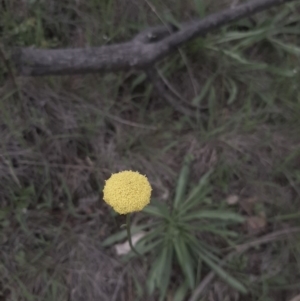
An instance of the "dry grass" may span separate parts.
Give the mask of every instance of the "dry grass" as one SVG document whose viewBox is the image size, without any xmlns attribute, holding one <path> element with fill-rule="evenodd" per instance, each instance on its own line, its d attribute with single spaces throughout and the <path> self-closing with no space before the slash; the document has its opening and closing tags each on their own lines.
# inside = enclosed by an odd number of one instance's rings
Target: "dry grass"
<svg viewBox="0 0 300 301">
<path fill-rule="evenodd" d="M 18 78 L 19 94 L 15 93 L 14 88 L 5 72 L 1 72 L 0 109 L 0 300 L 155 300 L 155 296 L 138 297 L 146 278 L 147 262 L 134 262 L 126 265 L 109 250 L 104 250 L 101 245 L 103 239 L 117 230 L 124 221 L 122 217 L 115 217 L 103 203 L 101 196 L 104 180 L 113 172 L 126 169 L 139 170 L 148 176 L 153 186 L 154 197 L 166 201 L 172 194 L 183 157 L 189 151 L 196 159 L 191 173 L 195 182 L 209 170 L 214 169 L 212 181 L 214 189 L 212 207 L 221 206 L 228 195 L 238 195 L 239 199 L 255 198 L 257 202 L 247 211 L 240 202 L 235 208 L 246 216 L 264 213 L 267 223 L 260 234 L 299 224 L 297 214 L 300 196 L 299 155 L 299 75 L 287 78 L 271 74 L 267 70 L 251 71 L 251 66 L 233 60 L 218 52 L 207 50 L 222 34 L 205 39 L 198 40 L 186 47 L 198 94 L 209 78 L 219 72 L 213 87 L 203 100 L 208 121 L 192 120 L 177 113 L 161 98 L 154 93 L 145 81 L 134 87 L 135 73 L 39 78 Z M 126 39 L 148 24 L 157 24 L 157 18 L 145 1 L 65 1 L 38 5 L 38 1 L 22 1 L 22 6 L 16 1 L 2 1 L 5 8 L 0 14 L 0 27 L 5 45 L 34 45 L 40 47 L 97 45 Z M 284 300 L 299 292 L 299 242 L 290 240 L 272 244 L 244 255 L 230 264 L 233 271 L 251 286 L 249 297 L 242 297 L 217 280 L 206 294 L 207 300 Z M 273 48 L 266 56 L 261 50 L 267 42 L 259 41 L 240 51 L 250 60 L 261 61 L 273 60 L 282 70 L 299 64 L 299 56 L 287 55 Z M 171 12 L 180 21 L 197 15 L 197 7 L 194 1 L 170 1 L 152 1 L 164 18 Z M 180 67 L 174 62 L 165 75 L 187 101 L 195 96 L 185 64 Z M 234 81 L 238 86 L 237 96 L 232 104 L 226 103 L 233 88 L 225 85 L 228 79 Z M 258 234 L 241 228 L 239 240 L 244 241 Z M 296 46 L 300 36 L 296 33 L 282 38 Z M 208 6 L 209 12 L 225 6 L 227 2 L 219 1 Z M 234 43 L 227 43 L 225 48 L 230 50 Z M 171 291 L 168 300 L 173 300 Z"/>
</svg>

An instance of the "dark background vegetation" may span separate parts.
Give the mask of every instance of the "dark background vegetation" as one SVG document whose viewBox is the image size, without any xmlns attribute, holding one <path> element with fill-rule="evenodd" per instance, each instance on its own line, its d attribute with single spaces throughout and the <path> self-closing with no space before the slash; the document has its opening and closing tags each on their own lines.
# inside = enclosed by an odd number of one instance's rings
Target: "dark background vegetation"
<svg viewBox="0 0 300 301">
<path fill-rule="evenodd" d="M 102 200 L 103 183 L 112 173 L 126 169 L 137 170 L 147 175 L 153 187 L 153 197 L 165 202 L 172 196 L 184 155 L 188 152 L 194 156 L 191 181 L 196 182 L 204 174 L 212 169 L 213 207 L 227 205 L 246 217 L 246 223 L 238 229 L 239 235 L 236 243 L 244 243 L 258 236 L 299 226 L 300 168 L 300 16 L 299 1 L 258 14 L 228 26 L 203 38 L 199 38 L 183 47 L 183 54 L 175 53 L 159 65 L 164 77 L 182 95 L 181 104 L 188 102 L 202 106 L 196 119 L 177 112 L 156 92 L 141 73 L 133 71 L 102 74 L 32 78 L 20 77 L 13 82 L 2 60 L 0 78 L 0 300 L 157 300 L 155 296 L 143 295 L 144 287 L 150 262 L 135 260 L 124 264 L 112 249 L 104 249 L 100 242 L 120 228 L 125 218 L 113 214 Z M 8 48 L 13 46 L 56 47 L 87 47 L 119 42 L 129 39 L 146 27 L 161 24 L 161 20 L 181 22 L 235 5 L 243 1 L 225 0 L 206 1 L 194 0 L 67 0 L 61 1 L 1 0 L 0 5 L 0 27 L 1 43 Z M 242 296 L 217 279 L 210 284 L 202 300 L 289 300 L 300 292 L 300 235 L 287 235 L 281 240 L 271 241 L 240 256 L 228 268 L 237 277 L 246 279 L 249 292 L 248 296 Z M 173 300 L 174 287 L 170 286 L 167 300 Z M 208 239 L 211 246 L 218 243 Z M 209 271 L 204 269 L 203 276 Z"/>
</svg>

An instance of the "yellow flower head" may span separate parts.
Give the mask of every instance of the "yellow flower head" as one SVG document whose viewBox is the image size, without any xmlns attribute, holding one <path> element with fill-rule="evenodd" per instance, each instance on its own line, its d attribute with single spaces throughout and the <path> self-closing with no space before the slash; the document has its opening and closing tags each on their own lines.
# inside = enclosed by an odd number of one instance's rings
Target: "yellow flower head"
<svg viewBox="0 0 300 301">
<path fill-rule="evenodd" d="M 104 195 L 103 200 L 108 204 L 117 212 L 120 214 L 126 214 L 131 212 L 140 211 L 150 202 L 151 191 L 152 189 L 147 177 L 137 172 L 131 171 L 124 171 L 114 174 L 107 180 L 103 191 Z"/>
</svg>

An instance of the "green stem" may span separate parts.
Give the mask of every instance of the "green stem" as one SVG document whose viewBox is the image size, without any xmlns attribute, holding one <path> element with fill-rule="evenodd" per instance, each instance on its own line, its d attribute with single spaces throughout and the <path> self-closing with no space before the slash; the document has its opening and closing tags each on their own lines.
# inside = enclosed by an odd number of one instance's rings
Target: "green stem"
<svg viewBox="0 0 300 301">
<path fill-rule="evenodd" d="M 137 252 L 137 251 L 134 247 L 132 243 L 131 235 L 130 226 L 130 214 L 131 213 L 127 214 L 126 221 L 127 233 L 129 244 L 131 248 L 131 250 L 139 256 L 141 256 L 141 254 Z"/>
</svg>

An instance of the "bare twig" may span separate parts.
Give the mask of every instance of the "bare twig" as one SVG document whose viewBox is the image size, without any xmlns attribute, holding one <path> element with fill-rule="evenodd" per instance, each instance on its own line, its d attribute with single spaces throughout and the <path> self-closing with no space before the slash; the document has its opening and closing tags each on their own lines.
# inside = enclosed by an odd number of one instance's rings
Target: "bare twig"
<svg viewBox="0 0 300 301">
<path fill-rule="evenodd" d="M 16 49 L 11 51 L 11 59 L 20 75 L 34 76 L 41 75 L 60 75 L 97 72 L 107 72 L 112 71 L 127 70 L 131 68 L 144 69 L 152 65 L 159 60 L 172 52 L 185 43 L 197 37 L 205 34 L 224 25 L 275 6 L 290 2 L 295 0 L 254 0 L 209 16 L 201 20 L 182 24 L 180 30 L 154 43 L 144 43 L 136 39 L 124 43 L 91 48 L 71 49 L 55 49 L 47 50 L 45 49 L 25 48 Z"/>
<path fill-rule="evenodd" d="M 290 238 L 289 234 L 299 233 L 300 232 L 300 228 L 289 228 L 291 229 L 286 229 L 271 233 L 247 243 L 234 247 L 237 249 L 236 250 L 228 254 L 219 264 L 220 266 L 224 266 L 229 260 L 235 256 L 240 254 L 248 250 L 253 247 L 268 243 L 272 241 L 278 240 L 284 238 Z M 204 291 L 216 275 L 214 271 L 211 271 L 201 282 L 197 288 L 194 291 L 192 295 L 188 301 L 197 301 L 200 297 L 200 296 Z"/>
</svg>

